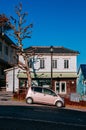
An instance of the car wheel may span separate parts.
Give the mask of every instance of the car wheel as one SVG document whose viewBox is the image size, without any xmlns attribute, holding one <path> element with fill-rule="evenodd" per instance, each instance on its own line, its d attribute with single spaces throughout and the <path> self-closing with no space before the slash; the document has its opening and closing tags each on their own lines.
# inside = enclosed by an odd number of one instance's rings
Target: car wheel
<svg viewBox="0 0 86 130">
<path fill-rule="evenodd" d="M 33 103 L 32 97 L 31 99 L 30 97 L 26 99 L 26 103 L 31 104 Z"/>
<path fill-rule="evenodd" d="M 62 107 L 63 103 L 61 101 L 57 101 L 55 105 L 57 105 L 55 106 L 59 108 Z"/>
</svg>

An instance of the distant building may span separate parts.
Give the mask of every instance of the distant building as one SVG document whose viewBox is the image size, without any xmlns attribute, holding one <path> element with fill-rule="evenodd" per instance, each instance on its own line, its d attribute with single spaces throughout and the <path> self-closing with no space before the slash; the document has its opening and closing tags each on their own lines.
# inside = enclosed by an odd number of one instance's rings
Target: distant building
<svg viewBox="0 0 86 130">
<path fill-rule="evenodd" d="M 76 51 L 66 48 L 62 47 L 55 46 L 57 47 L 52 47 L 52 48 L 48 46 L 44 47 L 45 46 L 39 46 L 41 47 L 35 46 L 37 47 L 32 46 L 32 47 L 27 48 L 24 50 L 29 56 L 28 60 L 28 64 L 30 68 L 31 75 L 32 81 L 32 85 L 36 85 L 44 87 L 48 87 L 52 89 L 57 93 L 64 96 L 69 96 L 71 92 L 72 93 L 76 92 L 76 88 L 77 72 L 77 56 L 79 53 L 80 52 Z M 26 86 L 27 80 L 27 76 L 25 72 L 21 71 L 22 70 L 18 68 L 18 72 L 17 77 L 19 79 L 15 81 L 18 81 L 17 87 L 21 88 L 25 86 Z M 21 61 L 23 62 L 21 55 L 20 57 Z M 7 73 L 11 70 L 7 71 L 6 69 L 6 73 Z M 9 88 L 10 88 L 9 83 L 8 88 Z M 33 52 L 33 56 L 32 54 Z M 17 91 L 17 88 L 16 89 Z"/>
<path fill-rule="evenodd" d="M 77 85 L 77 93 L 79 93 L 81 95 L 86 95 L 86 64 L 81 64 L 78 71 Z"/>
<path fill-rule="evenodd" d="M 17 47 L 10 38 L 6 35 L 1 35 L 0 33 L 0 89 L 5 87 L 6 85 L 5 81 L 5 77 L 4 70 L 13 66 L 17 63 L 17 59 L 15 58 L 16 54 Z"/>
</svg>

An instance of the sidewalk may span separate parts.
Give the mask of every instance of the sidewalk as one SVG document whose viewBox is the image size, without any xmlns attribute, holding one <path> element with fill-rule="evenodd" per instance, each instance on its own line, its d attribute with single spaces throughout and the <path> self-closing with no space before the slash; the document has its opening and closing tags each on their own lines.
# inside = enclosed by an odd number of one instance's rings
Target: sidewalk
<svg viewBox="0 0 86 130">
<path fill-rule="evenodd" d="M 70 105 L 66 105 L 65 109 L 66 108 L 72 110 L 74 110 L 86 112 L 86 107 L 80 106 Z"/>
<path fill-rule="evenodd" d="M 0 91 L 0 105 L 7 105 L 20 106 L 27 106 L 29 104 L 25 104 L 27 103 L 23 100 L 19 100 L 13 99 L 13 93 L 11 92 L 7 92 L 3 91 L 5 92 Z"/>
<path fill-rule="evenodd" d="M 53 106 L 42 105 L 36 104 L 28 104 L 23 100 L 17 100 L 13 99 L 13 94 L 10 92 L 0 92 L 0 105 L 4 105 L 9 106 L 7 105 L 12 106 L 40 106 L 47 107 L 51 107 L 56 108 Z M 80 106 L 70 105 L 66 105 L 64 109 L 76 110 L 86 112 L 86 107 Z"/>
</svg>

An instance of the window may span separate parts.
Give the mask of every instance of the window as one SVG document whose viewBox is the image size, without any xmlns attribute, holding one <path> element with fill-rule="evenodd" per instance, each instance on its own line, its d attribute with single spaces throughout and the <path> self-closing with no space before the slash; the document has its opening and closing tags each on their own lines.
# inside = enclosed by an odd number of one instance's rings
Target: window
<svg viewBox="0 0 86 130">
<path fill-rule="evenodd" d="M 0 52 L 2 52 L 2 43 L 0 41 Z"/>
<path fill-rule="evenodd" d="M 65 70 L 67 68 L 69 68 L 69 60 L 64 60 L 64 66 Z"/>
<path fill-rule="evenodd" d="M 65 83 L 62 82 L 61 85 L 61 92 L 64 93 L 65 91 Z"/>
<path fill-rule="evenodd" d="M 51 96 L 56 96 L 56 94 L 52 91 L 45 88 L 44 89 L 44 94 L 53 95 Z"/>
<path fill-rule="evenodd" d="M 52 66 L 53 68 L 57 68 L 57 60 L 52 60 Z"/>
<path fill-rule="evenodd" d="M 63 81 L 59 82 L 56 82 L 55 87 L 56 94 L 57 93 L 62 94 L 66 94 L 66 82 L 61 82 Z"/>
<path fill-rule="evenodd" d="M 29 68 L 32 68 L 32 63 L 33 65 L 32 60 L 30 57 L 28 64 Z"/>
<path fill-rule="evenodd" d="M 5 46 L 5 54 L 8 55 L 8 48 L 9 47 Z"/>
<path fill-rule="evenodd" d="M 19 79 L 19 84 L 20 90 L 22 88 L 26 88 L 27 86 L 27 79 Z"/>
<path fill-rule="evenodd" d="M 44 59 L 40 59 L 40 69 L 44 69 L 45 67 L 45 60 Z"/>
<path fill-rule="evenodd" d="M 34 91 L 40 93 L 42 93 L 42 88 L 38 87 L 34 87 Z"/>
<path fill-rule="evenodd" d="M 58 82 L 56 82 L 56 92 L 58 92 L 59 94 L 60 90 L 60 83 Z"/>
</svg>

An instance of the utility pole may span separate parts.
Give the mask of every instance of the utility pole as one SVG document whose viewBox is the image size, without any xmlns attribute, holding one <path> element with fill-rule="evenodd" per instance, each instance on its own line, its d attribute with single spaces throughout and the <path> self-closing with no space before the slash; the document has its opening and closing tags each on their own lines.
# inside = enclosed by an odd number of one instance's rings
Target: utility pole
<svg viewBox="0 0 86 130">
<path fill-rule="evenodd" d="M 51 89 L 53 85 L 53 61 L 52 63 L 53 59 L 53 46 L 50 46 L 51 59 Z"/>
</svg>

